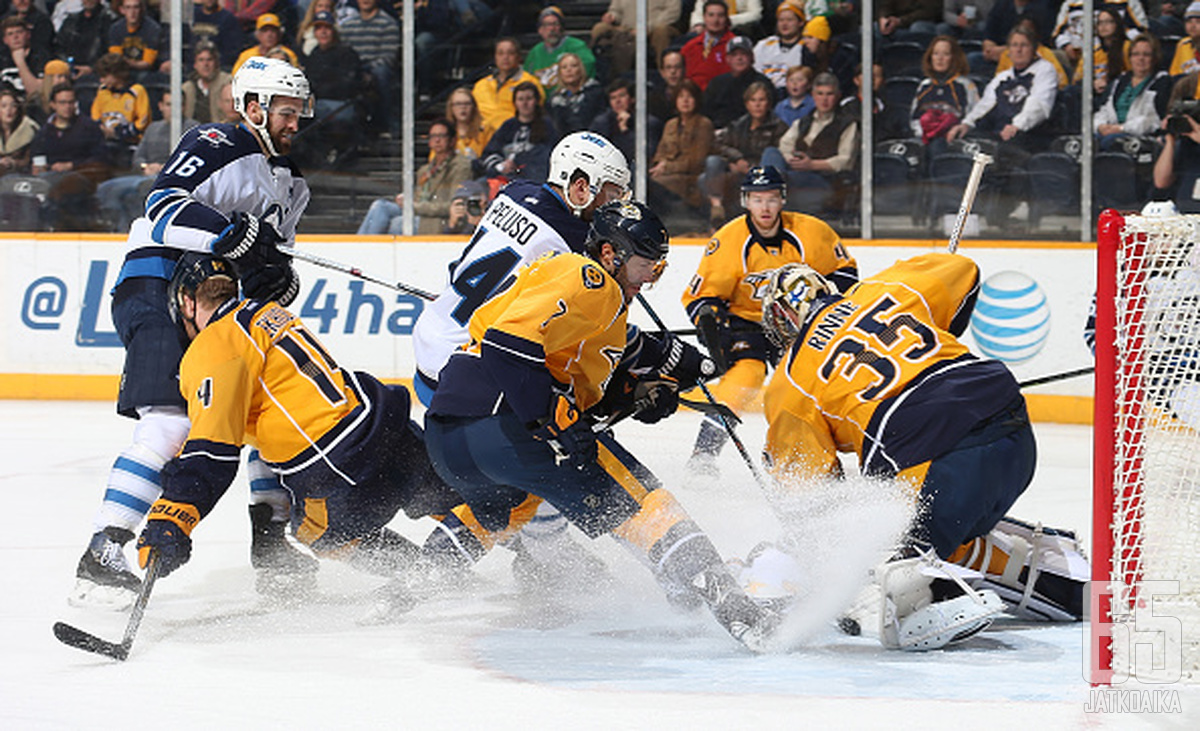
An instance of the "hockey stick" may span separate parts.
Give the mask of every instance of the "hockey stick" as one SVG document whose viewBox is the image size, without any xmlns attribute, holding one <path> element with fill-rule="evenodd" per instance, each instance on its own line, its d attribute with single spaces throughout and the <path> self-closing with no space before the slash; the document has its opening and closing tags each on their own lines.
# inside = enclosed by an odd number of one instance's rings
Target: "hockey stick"
<svg viewBox="0 0 1200 731">
<path fill-rule="evenodd" d="M 987 165 L 994 161 L 992 157 L 981 152 L 977 152 L 974 156 L 974 162 L 948 242 L 948 253 L 955 253 L 957 249 L 970 212 L 978 192 L 982 176 Z"/>
<path fill-rule="evenodd" d="M 1059 373 L 1035 378 L 1024 381 L 1018 383 L 1019 388 L 1023 389 L 1034 386 L 1046 384 L 1090 374 L 1095 370 L 1094 366 L 1090 366 Z"/>
<path fill-rule="evenodd" d="M 103 655 L 121 661 L 126 660 L 138 631 L 148 601 L 159 572 L 158 551 L 153 551 L 148 562 L 146 575 L 128 621 L 122 642 L 118 644 L 112 643 L 63 622 L 56 622 L 53 627 L 54 636 L 65 644 L 85 651 Z"/>
<path fill-rule="evenodd" d="M 284 246 L 278 246 L 279 250 L 289 256 L 319 266 L 336 271 L 370 282 L 384 286 L 406 294 L 410 294 L 429 301 L 435 300 L 437 295 L 428 291 L 400 282 L 393 282 L 385 281 L 364 273 L 361 269 L 302 251 L 294 247 Z"/>
<path fill-rule="evenodd" d="M 720 405 L 702 380 L 698 380 L 696 384 L 701 390 L 708 402 L 714 409 L 715 415 L 723 428 L 732 441 L 760 487 L 766 488 L 767 484 L 748 452 L 744 444 L 737 435 L 731 422 L 725 418 L 724 414 L 720 409 Z M 642 294 L 638 293 L 637 298 L 656 326 L 664 333 L 669 332 L 668 328 Z"/>
</svg>

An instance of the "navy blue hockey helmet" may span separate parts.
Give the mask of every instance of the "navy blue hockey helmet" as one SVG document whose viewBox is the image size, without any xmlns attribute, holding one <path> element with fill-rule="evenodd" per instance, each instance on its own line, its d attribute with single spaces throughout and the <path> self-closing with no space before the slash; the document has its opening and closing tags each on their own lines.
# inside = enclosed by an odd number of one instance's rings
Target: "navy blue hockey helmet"
<svg viewBox="0 0 1200 731">
<path fill-rule="evenodd" d="M 786 179 L 774 166 L 766 165 L 752 167 L 746 175 L 741 185 L 741 191 L 743 196 L 747 193 L 757 191 L 779 190 L 782 196 L 786 198 Z"/>
<path fill-rule="evenodd" d="M 234 284 L 236 292 L 237 276 L 231 263 L 224 259 L 205 253 L 188 251 L 182 254 L 176 263 L 167 291 L 168 303 L 168 310 L 172 320 L 180 330 L 184 332 L 184 320 L 181 307 L 183 293 L 193 297 L 197 288 L 204 282 L 213 277 L 222 277 Z"/>
<path fill-rule="evenodd" d="M 635 201 L 612 201 L 601 206 L 594 213 L 586 243 L 586 251 L 591 258 L 599 259 L 601 245 L 606 242 L 613 246 L 617 255 L 615 264 L 617 269 L 634 254 L 658 263 L 655 279 L 659 277 L 666 265 L 666 258 L 669 248 L 669 235 L 660 218 L 646 204 Z"/>
</svg>

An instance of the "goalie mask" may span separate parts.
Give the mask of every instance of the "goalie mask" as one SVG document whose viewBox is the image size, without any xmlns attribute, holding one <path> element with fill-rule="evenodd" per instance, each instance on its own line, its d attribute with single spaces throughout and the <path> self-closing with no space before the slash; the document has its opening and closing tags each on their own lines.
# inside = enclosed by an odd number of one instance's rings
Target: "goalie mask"
<svg viewBox="0 0 1200 731">
<path fill-rule="evenodd" d="M 190 321 L 195 326 L 194 317 L 189 321 L 183 313 L 182 298 L 184 294 L 194 299 L 196 291 L 203 283 L 212 278 L 221 278 L 231 283 L 235 298 L 238 280 L 233 267 L 226 259 L 196 252 L 185 252 L 176 263 L 175 268 L 167 289 L 168 311 L 172 320 L 182 333 L 186 333 L 185 323 Z"/>
<path fill-rule="evenodd" d="M 568 194 L 562 197 L 575 216 L 579 216 L 592 202 L 606 183 L 611 183 L 621 189 L 623 199 L 628 197 L 631 174 L 624 154 L 606 138 L 594 132 L 576 132 L 565 137 L 556 145 L 550 155 L 549 176 L 547 182 L 561 187 L 564 191 L 577 176 L 581 175 L 588 181 L 590 196 L 580 207 L 573 204 Z"/>
<path fill-rule="evenodd" d="M 602 244 L 609 243 L 616 253 L 612 271 L 617 272 L 634 254 L 654 262 L 653 281 L 657 281 L 666 267 L 666 258 L 669 248 L 669 236 L 665 227 L 657 215 L 643 203 L 632 201 L 613 201 L 602 206 L 595 212 L 585 245 L 588 256 L 599 261 Z"/>
<path fill-rule="evenodd" d="M 803 324 L 812 310 L 814 304 L 822 298 L 839 294 L 836 287 L 809 266 L 802 264 L 788 264 L 770 273 L 762 303 L 762 325 L 769 338 L 781 348 L 787 348 L 798 335 Z"/>
</svg>

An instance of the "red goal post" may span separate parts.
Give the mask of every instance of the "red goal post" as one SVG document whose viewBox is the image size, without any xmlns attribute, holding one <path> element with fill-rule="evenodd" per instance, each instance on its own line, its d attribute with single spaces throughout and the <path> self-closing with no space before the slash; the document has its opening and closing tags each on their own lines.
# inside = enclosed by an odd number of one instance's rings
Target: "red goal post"
<svg viewBox="0 0 1200 731">
<path fill-rule="evenodd" d="M 1200 681 L 1200 277 L 1199 216 L 1126 216 L 1105 210 L 1098 223 L 1093 481 L 1093 535 L 1090 663 L 1092 683 Z"/>
</svg>

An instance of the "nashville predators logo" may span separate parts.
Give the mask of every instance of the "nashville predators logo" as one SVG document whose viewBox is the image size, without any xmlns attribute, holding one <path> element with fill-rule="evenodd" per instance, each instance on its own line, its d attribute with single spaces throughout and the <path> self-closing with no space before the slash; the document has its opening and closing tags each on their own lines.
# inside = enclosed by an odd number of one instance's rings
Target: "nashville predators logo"
<svg viewBox="0 0 1200 731">
<path fill-rule="evenodd" d="M 748 274 L 744 279 L 745 284 L 749 286 L 752 290 L 752 298 L 756 301 L 761 301 L 764 297 L 769 286 L 771 278 L 771 271 Z"/>
<path fill-rule="evenodd" d="M 715 238 L 710 239 L 706 247 L 705 256 L 708 256 L 713 254 L 719 249 L 720 243 L 719 239 L 714 237 Z"/>
<path fill-rule="evenodd" d="M 642 220 L 642 212 L 637 206 L 630 202 L 626 201 L 619 204 L 619 213 L 623 219 L 624 218 L 636 221 Z"/>
<path fill-rule="evenodd" d="M 588 289 L 599 289 L 605 286 L 605 276 L 597 267 L 591 264 L 586 264 L 582 269 L 582 273 L 583 285 Z"/>
</svg>

